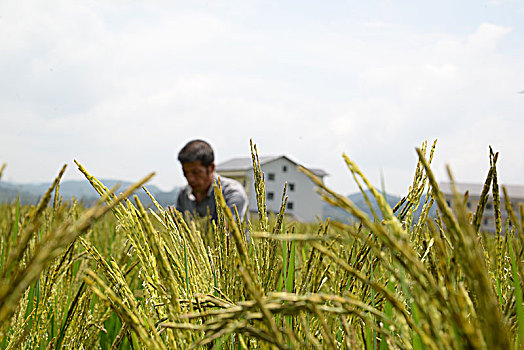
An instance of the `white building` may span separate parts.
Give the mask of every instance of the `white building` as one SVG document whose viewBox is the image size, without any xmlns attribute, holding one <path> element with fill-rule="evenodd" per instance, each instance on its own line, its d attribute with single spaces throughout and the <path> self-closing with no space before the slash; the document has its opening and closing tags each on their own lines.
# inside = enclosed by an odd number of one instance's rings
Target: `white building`
<svg viewBox="0 0 524 350">
<path fill-rule="evenodd" d="M 503 185 L 499 184 L 500 202 L 502 232 L 506 226 L 507 216 L 505 205 L 505 200 L 502 187 L 505 186 L 511 201 L 511 206 L 517 217 L 520 218 L 519 211 L 519 205 L 524 202 L 524 186 L 512 185 Z M 468 191 L 468 200 L 466 204 L 467 208 L 474 215 L 480 199 L 484 184 L 460 183 L 455 183 L 456 191 L 463 196 Z M 492 195 L 490 186 L 489 197 L 483 215 L 480 228 L 482 231 L 494 233 L 496 232 L 494 208 Z M 450 183 L 440 183 L 439 186 L 446 199 L 448 206 L 452 206 L 454 201 L 454 195 Z"/>
<path fill-rule="evenodd" d="M 286 213 L 293 216 L 298 220 L 303 221 L 313 221 L 322 216 L 322 202 L 319 195 L 315 191 L 315 184 L 303 173 L 298 170 L 298 164 L 285 156 L 269 156 L 265 157 L 259 157 L 260 165 L 262 171 L 265 175 L 266 195 L 266 205 L 268 210 L 277 213 L 280 208 L 285 181 L 288 185 L 286 194 L 288 197 Z M 216 172 L 221 176 L 229 177 L 238 181 L 244 186 L 249 199 L 249 211 L 257 211 L 256 195 L 254 187 L 254 179 L 252 159 L 247 157 L 245 158 L 235 158 L 222 163 L 216 166 Z M 307 168 L 321 178 L 328 174 L 324 171 L 319 169 L 315 169 Z"/>
</svg>

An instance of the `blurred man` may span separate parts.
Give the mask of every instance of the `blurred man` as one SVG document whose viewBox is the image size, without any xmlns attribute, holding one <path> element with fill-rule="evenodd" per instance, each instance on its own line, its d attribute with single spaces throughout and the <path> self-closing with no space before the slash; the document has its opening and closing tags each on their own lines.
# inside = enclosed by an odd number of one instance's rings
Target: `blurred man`
<svg viewBox="0 0 524 350">
<path fill-rule="evenodd" d="M 204 218 L 207 214 L 208 207 L 211 218 L 215 220 L 217 219 L 216 205 L 213 184 L 219 178 L 215 173 L 214 154 L 213 150 L 207 142 L 200 140 L 193 140 L 186 144 L 178 154 L 178 159 L 181 163 L 184 175 L 189 183 L 179 193 L 176 204 L 176 210 L 183 212 L 188 211 Z M 233 206 L 236 206 L 241 220 L 244 216 L 247 209 L 247 196 L 242 185 L 235 180 L 224 177 L 220 177 L 220 181 L 222 186 L 222 191 L 227 206 L 234 212 Z"/>
</svg>

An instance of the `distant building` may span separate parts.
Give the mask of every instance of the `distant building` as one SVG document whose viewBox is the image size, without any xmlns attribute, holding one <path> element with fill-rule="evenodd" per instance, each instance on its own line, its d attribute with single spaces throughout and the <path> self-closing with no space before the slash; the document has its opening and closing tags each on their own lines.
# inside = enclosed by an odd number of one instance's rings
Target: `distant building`
<svg viewBox="0 0 524 350">
<path fill-rule="evenodd" d="M 524 203 L 524 186 L 512 185 L 499 185 L 500 193 L 500 205 L 502 230 L 503 232 L 506 225 L 507 217 L 504 194 L 501 187 L 505 186 L 511 201 L 511 205 L 518 219 L 519 217 L 519 207 L 520 203 Z M 478 205 L 484 184 L 456 183 L 455 186 L 458 193 L 463 195 L 469 190 L 467 208 L 474 214 Z M 492 193 L 490 188 L 488 201 L 485 208 L 481 222 L 481 230 L 486 232 L 495 233 L 496 231 L 494 210 Z M 450 183 L 441 183 L 439 186 L 446 199 L 448 206 L 452 206 L 454 200 L 454 196 Z"/>
<path fill-rule="evenodd" d="M 288 185 L 286 194 L 288 197 L 286 213 L 301 221 L 313 221 L 318 218 L 322 218 L 322 202 L 319 195 L 315 191 L 315 185 L 304 173 L 300 172 L 297 168 L 299 164 L 282 155 L 283 156 L 273 156 L 259 157 L 261 169 L 265 175 L 266 195 L 266 205 L 268 210 L 277 213 L 280 208 L 282 195 L 285 181 Z M 254 187 L 254 180 L 252 158 L 244 157 L 246 158 L 235 158 L 217 165 L 216 171 L 219 175 L 235 179 L 243 185 L 249 198 L 249 211 L 257 211 L 256 193 Z M 307 168 L 322 179 L 328 174 L 324 170 Z"/>
</svg>

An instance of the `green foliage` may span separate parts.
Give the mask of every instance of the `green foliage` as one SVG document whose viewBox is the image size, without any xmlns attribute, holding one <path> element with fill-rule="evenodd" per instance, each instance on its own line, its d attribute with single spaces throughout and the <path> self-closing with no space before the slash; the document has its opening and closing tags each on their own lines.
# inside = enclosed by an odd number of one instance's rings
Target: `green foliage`
<svg viewBox="0 0 524 350">
<path fill-rule="evenodd" d="M 63 348 L 162 349 L 213 348 L 217 349 L 298 348 L 437 349 L 510 349 L 523 347 L 524 317 L 522 291 L 524 236 L 522 229 L 522 207 L 518 208 L 519 221 L 505 193 L 512 229 L 502 232 L 496 165 L 498 154 L 490 153 L 490 168 L 479 205 L 474 212 L 468 212 L 466 198 L 456 193 L 455 208 L 449 208 L 429 166 L 436 146 L 429 150 L 425 142 L 418 152 L 419 160 L 410 190 L 397 206 L 390 208 L 380 191 L 376 190 L 357 166 L 345 155 L 344 159 L 360 190 L 369 194 L 368 203 L 376 202 L 382 215 L 367 215 L 345 197 L 329 189 L 307 169 L 302 169 L 317 185 L 324 200 L 347 211 L 359 220 L 354 225 L 337 222 L 302 224 L 285 216 L 287 197 L 284 187 L 280 212 L 274 217 L 267 217 L 264 180 L 255 145 L 252 149 L 258 217 L 241 223 L 225 204 L 219 183 L 215 188 L 218 217 L 217 222 L 187 217 L 172 208 L 163 208 L 151 197 L 156 210 L 146 211 L 138 198 L 128 199 L 130 194 L 145 183 L 147 177 L 117 197 L 77 162 L 79 169 L 101 196 L 101 202 L 92 208 L 83 208 L 75 203 L 63 203 L 59 195 L 60 174 L 37 206 L 0 204 L 0 348 L 5 349 Z M 497 233 L 490 237 L 478 230 L 490 189 L 494 199 Z M 433 202 L 438 204 L 438 217 L 434 220 L 427 214 Z M 419 218 L 414 215 L 422 200 L 423 210 Z"/>
</svg>

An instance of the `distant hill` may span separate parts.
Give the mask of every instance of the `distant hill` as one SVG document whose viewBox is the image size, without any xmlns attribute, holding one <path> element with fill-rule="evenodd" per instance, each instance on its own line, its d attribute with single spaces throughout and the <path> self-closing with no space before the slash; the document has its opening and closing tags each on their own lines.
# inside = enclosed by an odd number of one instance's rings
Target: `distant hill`
<svg viewBox="0 0 524 350">
<path fill-rule="evenodd" d="M 0 202 L 11 202 L 15 201 L 19 195 L 21 203 L 26 204 L 32 204 L 37 203 L 47 190 L 52 183 L 38 183 L 22 184 L 7 182 L 0 182 Z M 100 197 L 98 194 L 87 180 L 66 180 L 61 182 L 59 192 L 64 200 L 71 200 L 73 197 L 85 205 L 90 206 L 97 202 Z M 173 206 L 179 191 L 178 187 L 166 192 L 162 191 L 155 185 L 145 185 L 147 189 L 162 206 Z M 119 184 L 118 194 L 133 183 L 129 182 L 107 179 L 105 180 L 100 180 L 104 185 L 110 189 Z M 141 189 L 134 192 L 145 207 L 152 207 L 152 202 L 147 194 Z"/>
<path fill-rule="evenodd" d="M 353 221 L 353 216 L 341 208 L 332 206 L 327 203 L 323 203 L 323 215 L 324 219 L 329 217 L 332 219 L 344 222 Z M 358 192 L 347 196 L 357 207 L 366 213 L 369 217 L 373 217 L 372 213 L 365 200 L 364 195 L 360 192 Z M 375 212 L 379 218 L 382 218 L 381 212 L 373 196 L 369 190 L 365 191 L 365 192 L 370 201 Z M 389 206 L 392 208 L 402 199 L 397 196 L 386 194 L 386 200 Z M 424 194 L 421 199 L 421 204 L 415 213 L 416 219 L 421 213 L 423 204 L 427 196 Z M 436 216 L 436 204 L 430 209 L 430 216 Z"/>
<path fill-rule="evenodd" d="M 51 183 L 38 183 L 22 184 L 0 181 L 0 203 L 15 202 L 20 195 L 20 200 L 22 204 L 36 204 L 48 189 Z M 85 205 L 90 206 L 96 203 L 100 197 L 91 185 L 87 180 L 67 180 L 60 183 L 60 194 L 64 200 L 71 200 L 73 197 Z M 163 207 L 174 206 L 180 187 L 176 187 L 170 191 L 164 192 L 154 185 L 146 185 L 146 188 Z M 323 203 L 323 216 L 325 220 L 328 217 L 334 220 L 345 222 L 353 220 L 352 216 L 348 213 L 340 208 Z M 372 213 L 365 201 L 363 194 L 359 192 L 346 196 L 370 217 L 372 217 Z M 107 187 L 111 189 L 116 185 L 120 184 L 118 193 L 132 184 L 131 182 L 106 179 L 100 181 Z M 152 201 L 142 188 L 134 192 L 145 207 L 153 207 Z M 388 203 L 392 208 L 399 202 L 401 198 L 397 196 L 387 194 L 386 197 Z M 366 194 L 370 200 L 375 211 L 380 218 L 382 217 L 378 206 L 370 192 L 366 190 Z M 430 210 L 430 215 L 435 216 L 435 206 Z M 422 207 L 417 209 L 416 218 L 420 214 Z M 421 201 L 423 203 L 425 199 L 425 194 Z"/>
</svg>

